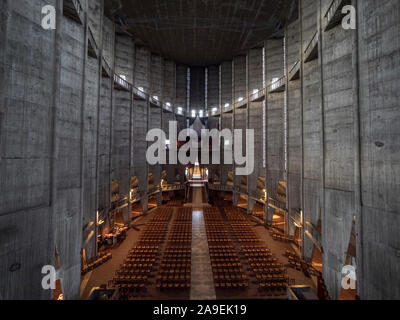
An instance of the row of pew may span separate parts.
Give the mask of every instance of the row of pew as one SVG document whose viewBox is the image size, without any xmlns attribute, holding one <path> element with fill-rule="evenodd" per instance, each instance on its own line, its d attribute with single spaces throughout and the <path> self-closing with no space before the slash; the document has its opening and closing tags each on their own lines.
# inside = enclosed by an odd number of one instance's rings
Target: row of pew
<svg viewBox="0 0 400 320">
<path fill-rule="evenodd" d="M 165 238 L 169 222 L 171 218 L 173 210 L 170 208 L 157 208 L 158 211 L 143 231 L 137 243 L 133 246 L 111 282 L 111 284 L 119 289 L 121 299 L 127 299 L 133 294 L 147 289 L 147 285 L 157 259 L 161 245 Z"/>
<path fill-rule="evenodd" d="M 248 287 L 249 281 L 247 274 L 245 273 L 238 254 L 224 220 L 218 208 L 213 207 L 211 208 L 204 208 L 204 217 L 208 243 L 210 259 L 214 278 L 214 285 L 216 289 L 244 289 Z"/>
<path fill-rule="evenodd" d="M 231 226 L 236 239 L 240 245 L 241 252 L 247 260 L 248 264 L 258 283 L 258 289 L 263 294 L 279 296 L 286 294 L 287 286 L 293 282 L 288 278 L 286 269 L 278 261 L 260 238 L 251 227 L 248 221 L 238 208 L 234 207 L 225 207 L 224 212 L 228 221 Z"/>
<path fill-rule="evenodd" d="M 161 262 L 159 273 L 156 280 L 156 286 L 158 290 L 181 289 L 189 289 L 191 281 L 191 252 L 192 230 L 192 212 L 191 208 L 179 208 L 174 217 L 171 228 L 168 234 L 167 242 Z"/>
</svg>

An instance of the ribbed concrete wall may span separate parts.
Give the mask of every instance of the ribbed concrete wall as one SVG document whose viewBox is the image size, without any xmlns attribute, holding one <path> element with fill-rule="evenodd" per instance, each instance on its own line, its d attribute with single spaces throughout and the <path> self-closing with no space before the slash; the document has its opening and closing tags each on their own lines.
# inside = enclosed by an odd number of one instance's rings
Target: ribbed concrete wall
<svg viewBox="0 0 400 320">
<path fill-rule="evenodd" d="M 131 126 L 132 98 L 131 92 L 114 88 L 113 93 L 112 138 L 112 164 L 111 179 L 118 182 L 120 198 L 128 197 L 130 188 L 131 175 L 131 136 L 130 138 Z M 130 83 L 133 83 L 134 77 L 134 65 L 135 47 L 132 39 L 126 36 L 116 35 L 115 42 L 115 65 L 114 69 L 116 73 Z M 129 223 L 130 219 L 130 213 L 127 207 L 122 210 L 125 223 Z"/>
<path fill-rule="evenodd" d="M 277 93 L 268 93 L 267 96 L 267 188 L 269 196 L 276 199 L 278 181 L 283 180 L 284 176 L 284 129 L 283 125 L 284 105 L 284 92 L 279 92 Z M 284 74 L 284 60 L 283 39 L 277 40 L 269 40 L 265 42 L 266 54 L 266 74 L 267 84 L 269 84 L 273 78 L 281 78 Z M 272 215 L 269 215 L 269 219 L 271 219 Z"/>
<path fill-rule="evenodd" d="M 208 110 L 210 116 L 214 109 L 220 110 L 220 87 L 219 70 L 219 66 L 212 66 L 208 68 L 208 89 L 207 93 L 208 101 Z M 209 179 L 220 179 L 220 169 L 219 165 L 210 165 L 208 166 L 209 170 Z M 208 127 L 210 130 L 215 129 L 219 129 L 219 117 L 211 117 L 211 115 L 208 119 Z M 210 158 L 210 163 L 212 163 L 212 158 Z"/>
<path fill-rule="evenodd" d="M 288 81 L 288 86 L 286 91 L 287 137 L 287 200 L 289 213 L 288 226 L 288 232 L 293 236 L 296 230 L 293 219 L 298 215 L 302 207 L 301 198 L 301 179 L 302 157 L 302 142 L 301 91 L 301 79 Z M 300 41 L 299 20 L 287 26 L 285 34 L 286 42 L 286 67 L 287 75 L 293 65 L 300 60 Z"/>
<path fill-rule="evenodd" d="M 85 88 L 84 121 L 84 128 L 83 137 L 84 141 L 83 156 L 84 183 L 83 188 L 83 219 L 82 223 L 85 230 L 83 236 L 83 244 L 87 257 L 90 258 L 96 255 L 96 249 L 95 224 L 96 220 L 97 202 L 97 148 L 98 126 L 98 105 L 100 90 L 99 84 L 100 80 L 99 75 L 100 72 L 99 67 L 98 60 L 93 58 L 88 57 L 86 65 Z M 89 230 L 85 228 L 90 224 Z"/>
<path fill-rule="evenodd" d="M 198 114 L 200 110 L 205 110 L 205 68 L 201 67 L 191 67 L 190 70 L 190 110 L 196 110 L 196 114 Z"/>
<path fill-rule="evenodd" d="M 322 244 L 324 249 L 323 262 L 324 277 L 330 294 L 333 299 L 338 298 L 341 290 L 341 270 L 346 263 L 346 259 L 353 219 L 355 214 L 354 207 L 354 147 L 357 142 L 353 137 L 354 128 L 353 85 L 354 81 L 353 58 L 353 37 L 354 31 L 345 30 L 340 26 L 322 33 L 322 56 L 320 60 L 322 64 L 324 139 L 324 209 L 322 235 Z M 322 7 L 330 4 L 325 0 Z"/>
<path fill-rule="evenodd" d="M 361 144 L 361 175 L 362 209 L 358 224 L 359 242 L 357 248 L 357 256 L 358 274 L 361 270 L 360 289 L 361 298 L 368 299 L 400 299 L 400 272 L 399 268 L 400 230 L 400 202 L 399 198 L 400 186 L 398 178 L 400 174 L 399 163 L 400 154 L 399 141 L 399 128 L 400 110 L 398 104 L 399 100 L 400 72 L 400 2 L 395 0 L 379 1 L 363 0 L 358 2 L 359 23 L 358 27 L 360 96 L 359 104 Z"/>
<path fill-rule="evenodd" d="M 56 115 L 55 132 L 57 149 L 55 166 L 56 196 L 53 219 L 55 233 L 56 249 L 59 255 L 60 264 L 63 271 L 62 287 L 64 296 L 68 299 L 79 299 L 80 275 L 81 259 L 80 254 L 82 234 L 82 214 L 81 210 L 82 192 L 81 170 L 82 152 L 82 129 L 83 89 L 85 50 L 85 39 L 83 26 L 67 18 L 61 17 L 61 31 L 62 40 L 61 45 L 60 78 L 60 102 L 56 109 Z"/>
<path fill-rule="evenodd" d="M 112 113 L 113 81 L 110 77 L 102 76 L 101 80 L 99 114 L 99 126 L 98 149 L 98 199 L 99 218 L 105 221 L 110 207 L 111 195 L 111 157 L 112 149 L 111 151 Z M 103 53 L 104 57 L 112 67 L 114 64 L 114 27 L 111 21 L 104 16 L 103 29 Z"/>
<path fill-rule="evenodd" d="M 52 109 L 56 92 L 54 77 L 56 70 L 55 60 L 56 33 L 52 32 L 43 33 L 40 24 L 40 15 L 41 1 L 24 2 L 24 8 L 21 1 L 0 1 L 0 135 L 1 139 L 0 184 L 1 195 L 0 210 L 0 299 L 28 299 L 32 297 L 39 299 L 49 299 L 52 292 L 41 290 L 41 269 L 43 265 L 54 264 L 54 236 L 52 224 L 51 190 L 52 186 L 50 166 L 50 160 L 53 155 L 51 127 L 53 115 Z M 20 266 L 19 270 L 11 272 L 10 267 L 16 264 Z M 50 5 L 55 5 L 56 1 L 48 1 Z"/>
<path fill-rule="evenodd" d="M 176 108 L 181 108 L 186 111 L 187 105 L 187 67 L 183 65 L 178 64 L 176 67 L 176 104 L 175 102 Z"/>
<path fill-rule="evenodd" d="M 217 66 L 212 66 L 208 68 L 208 90 L 207 94 L 208 100 L 207 106 L 208 104 L 208 110 L 210 111 L 214 108 L 219 108 L 219 93 L 220 95 L 219 88 L 219 67 Z"/>
<path fill-rule="evenodd" d="M 163 92 L 164 74 L 164 60 L 160 55 L 151 54 L 151 74 L 150 72 L 151 79 L 151 88 L 152 96 L 157 96 L 159 100 L 164 101 L 162 96 Z M 149 126 L 149 130 L 154 129 L 162 129 L 162 108 L 156 107 L 151 107 L 150 110 Z M 159 185 L 161 180 L 161 165 L 155 165 L 153 166 L 149 166 L 149 173 L 153 173 L 154 183 L 155 186 Z"/>
<path fill-rule="evenodd" d="M 302 99 L 303 111 L 302 115 L 303 119 L 303 200 L 303 213 L 305 222 L 309 222 L 316 227 L 321 216 L 322 212 L 322 148 L 322 111 L 320 69 L 318 59 L 302 64 L 302 84 L 303 95 Z M 316 31 L 318 26 L 317 19 L 318 17 L 317 12 L 318 8 L 313 0 L 302 0 L 301 4 L 302 42 L 302 46 L 301 51 L 304 52 Z M 314 243 L 306 236 L 303 240 L 303 253 L 305 257 L 311 259 L 314 248 Z"/>
<path fill-rule="evenodd" d="M 164 65 L 163 88 L 163 99 L 165 103 L 170 102 L 173 106 L 173 108 L 176 108 L 175 104 L 176 86 L 176 64 L 172 61 L 168 60 L 164 60 Z M 168 112 L 164 110 L 162 117 L 162 127 L 164 131 L 169 138 L 169 122 L 175 120 L 175 116 L 173 112 Z M 175 165 L 164 165 L 162 169 L 167 171 L 167 180 L 169 183 L 173 183 L 175 179 Z"/>
<path fill-rule="evenodd" d="M 221 65 L 221 103 L 222 101 L 221 108 L 223 112 L 227 103 L 232 107 L 232 62 L 223 62 Z M 232 113 L 221 113 L 221 129 L 232 129 Z M 227 179 L 228 171 L 232 171 L 233 165 L 222 165 L 221 172 L 221 183 L 226 184 Z M 224 158 L 223 150 L 225 146 L 223 142 L 221 145 L 222 148 L 221 163 L 225 163 Z M 232 148 L 232 142 L 231 140 L 229 148 Z"/>
<path fill-rule="evenodd" d="M 234 76 L 233 83 L 233 89 L 234 103 L 238 102 L 239 98 L 245 99 L 247 96 L 247 83 L 246 72 L 247 68 L 246 63 L 246 56 L 239 56 L 234 58 L 233 63 Z M 234 112 L 234 129 L 242 129 L 242 155 L 246 154 L 246 139 L 247 117 L 247 108 L 240 109 L 236 108 Z M 235 175 L 234 183 L 235 187 L 240 187 L 242 178 L 242 176 Z M 240 145 L 234 138 L 234 148 Z M 241 165 L 237 167 L 242 167 L 245 165 Z M 234 167 L 238 166 L 235 163 Z"/>
<path fill-rule="evenodd" d="M 96 210 L 105 221 L 110 208 L 110 188 L 112 180 L 118 181 L 121 197 L 128 194 L 131 175 L 139 176 L 143 208 L 147 209 L 147 173 L 152 171 L 158 184 L 161 167 L 148 168 L 145 156 L 147 145 L 145 138 L 148 128 L 166 128 L 175 115 L 149 105 L 146 101 L 132 100 L 131 93 L 114 88 L 113 79 L 101 74 L 99 60 L 87 56 L 85 26 L 60 14 L 57 31 L 44 32 L 40 25 L 42 0 L 0 2 L 0 136 L 1 140 L 0 185 L 0 298 L 51 298 L 51 292 L 41 289 L 41 266 L 55 263 L 55 251 L 59 258 L 63 292 L 66 299 L 78 298 L 80 281 L 80 250 L 84 247 L 88 259 L 96 254 Z M 398 108 L 400 5 L 396 0 L 377 1 L 371 0 L 358 1 L 358 31 L 344 30 L 340 25 L 328 31 L 322 29 L 317 17 L 324 17 L 331 0 L 301 0 L 300 20 L 286 27 L 286 70 L 299 60 L 316 30 L 321 34 L 318 59 L 302 64 L 301 80 L 288 81 L 285 92 L 267 94 L 266 148 L 267 152 L 267 180 L 269 195 L 276 198 L 277 181 L 287 179 L 289 216 L 294 218 L 303 201 L 304 221 L 316 226 L 321 217 L 323 258 L 323 275 L 332 299 L 339 297 L 341 283 L 341 269 L 345 263 L 353 219 L 356 223 L 358 295 L 363 299 L 399 299 L 399 208 L 398 121 L 400 117 Z M 115 72 L 152 95 L 186 109 L 186 67 L 165 60 L 133 42 L 128 36 L 116 35 L 113 23 L 108 18 L 101 19 L 103 0 L 81 1 L 89 10 L 87 18 L 100 53 Z M 208 105 L 219 107 L 245 97 L 262 86 L 262 49 L 252 49 L 246 57 L 236 57 L 233 62 L 221 64 L 221 80 L 218 67 L 209 67 Z M 221 128 L 252 128 L 256 129 L 255 172 L 249 178 L 247 191 L 251 195 L 255 193 L 256 178 L 264 174 L 261 145 L 263 141 L 262 103 L 250 103 L 248 108 L 222 114 Z M 284 75 L 283 39 L 265 41 L 267 83 Z M 204 68 L 192 68 L 191 109 L 204 105 Z M 315 243 L 303 234 L 303 255 L 311 259 Z M 184 166 L 167 166 L 168 176 L 173 181 L 178 172 L 183 182 Z M 287 174 L 284 167 L 285 118 L 287 129 Z M 232 166 L 224 164 L 221 168 L 223 184 Z M 209 117 L 208 128 L 218 128 L 218 117 Z M 187 127 L 186 117 L 177 116 L 179 130 Z M 294 224 L 288 219 L 289 233 L 294 234 Z M 127 208 L 124 212 L 126 223 L 130 218 Z M 240 185 L 241 177 L 236 177 L 236 186 Z"/>
<path fill-rule="evenodd" d="M 134 104 L 133 144 L 134 152 L 134 157 L 133 161 L 134 165 L 134 175 L 139 179 L 139 187 L 142 199 L 142 206 L 145 212 L 147 209 L 147 179 L 148 169 L 145 150 L 147 150 L 146 136 L 148 131 L 149 109 L 149 102 L 135 99 Z M 141 46 L 136 46 L 135 51 L 135 85 L 137 88 L 142 87 L 148 94 L 150 91 L 151 79 L 150 75 L 151 57 L 150 51 L 146 48 Z"/>
<path fill-rule="evenodd" d="M 249 194 L 255 197 L 257 196 L 256 191 L 258 177 L 265 177 L 265 170 L 263 164 L 263 156 L 264 148 L 262 147 L 264 142 L 263 135 L 263 112 L 264 102 L 252 102 L 254 103 L 249 103 L 248 118 L 249 123 L 248 128 L 254 130 L 254 135 L 255 139 L 252 151 L 254 154 L 254 171 L 248 178 L 248 190 Z M 249 95 L 255 90 L 261 90 L 263 87 L 263 49 L 261 48 L 250 50 L 248 57 Z"/>
<path fill-rule="evenodd" d="M 90 0 L 87 2 L 88 8 L 88 24 L 90 27 L 91 32 L 92 30 L 93 36 L 95 41 L 98 46 L 101 42 L 102 35 L 101 30 L 101 25 L 103 13 L 103 6 L 104 0 Z"/>
</svg>

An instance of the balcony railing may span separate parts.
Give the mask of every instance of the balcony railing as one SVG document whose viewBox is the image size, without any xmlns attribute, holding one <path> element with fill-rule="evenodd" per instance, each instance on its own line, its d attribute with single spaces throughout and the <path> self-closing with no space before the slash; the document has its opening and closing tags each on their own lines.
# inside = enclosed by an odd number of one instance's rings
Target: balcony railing
<svg viewBox="0 0 400 320">
<path fill-rule="evenodd" d="M 227 106 L 223 105 L 225 106 L 221 106 L 223 107 L 221 108 L 223 113 L 229 113 L 233 112 L 233 108 L 232 105 Z"/>
<path fill-rule="evenodd" d="M 318 58 L 318 43 L 319 33 L 320 32 L 316 31 L 310 42 L 304 52 L 304 61 L 305 63 L 309 62 Z"/>
<path fill-rule="evenodd" d="M 150 97 L 150 102 L 151 106 L 158 107 L 160 107 L 161 109 L 162 104 L 163 103 L 154 97 Z"/>
<path fill-rule="evenodd" d="M 220 114 L 220 108 L 217 108 L 217 110 L 211 110 L 209 113 L 210 116 L 219 116 Z"/>
<path fill-rule="evenodd" d="M 243 98 L 242 100 L 236 102 L 235 104 L 235 108 L 246 108 L 248 103 L 248 99 L 247 98 Z"/>
<path fill-rule="evenodd" d="M 167 184 L 162 186 L 162 190 L 163 192 L 170 191 L 175 191 L 184 190 L 186 186 L 184 185 L 186 184 Z"/>
<path fill-rule="evenodd" d="M 269 198 L 269 206 L 276 209 L 286 212 L 287 212 L 286 203 L 284 203 L 275 199 L 271 198 Z"/>
<path fill-rule="evenodd" d="M 342 12 L 342 8 L 347 5 L 351 5 L 351 0 L 333 0 L 326 13 L 324 19 L 324 30 L 327 31 L 341 24 L 342 18 L 343 20 L 344 15 Z"/>
<path fill-rule="evenodd" d="M 182 109 L 177 108 L 175 112 L 175 114 L 181 116 L 185 116 L 186 114 L 185 109 L 184 111 L 182 107 Z"/>
<path fill-rule="evenodd" d="M 168 112 L 173 112 L 173 108 L 171 104 L 167 103 L 163 103 L 163 110 L 167 111 Z"/>
<path fill-rule="evenodd" d="M 132 85 L 128 82 L 116 74 L 114 74 L 114 83 L 116 88 L 119 89 L 129 91 L 131 91 Z"/>
<path fill-rule="evenodd" d="M 250 96 L 250 102 L 260 102 L 264 100 L 265 98 L 265 89 L 261 89 L 256 92 L 252 93 Z"/>
<path fill-rule="evenodd" d="M 289 75 L 289 81 L 291 81 L 296 80 L 300 78 L 300 61 L 296 61 L 292 67 L 290 68 Z"/>
<path fill-rule="evenodd" d="M 145 92 L 135 87 L 132 87 L 133 95 L 134 93 L 134 98 L 140 100 L 147 100 L 148 96 Z"/>
<path fill-rule="evenodd" d="M 233 186 L 228 185 L 214 184 L 208 184 L 208 188 L 211 190 L 217 191 L 232 192 L 233 190 Z"/>
<path fill-rule="evenodd" d="M 283 77 L 271 83 L 268 88 L 269 88 L 269 93 L 273 93 L 282 92 L 285 90 L 286 84 L 286 78 L 284 75 Z"/>
</svg>

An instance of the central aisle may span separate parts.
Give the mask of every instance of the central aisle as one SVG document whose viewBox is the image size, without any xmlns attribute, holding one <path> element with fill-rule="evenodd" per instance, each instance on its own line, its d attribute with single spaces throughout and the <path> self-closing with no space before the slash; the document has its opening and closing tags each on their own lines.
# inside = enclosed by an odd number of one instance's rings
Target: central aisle
<svg viewBox="0 0 400 320">
<path fill-rule="evenodd" d="M 193 201 L 192 224 L 192 247 L 191 260 L 192 264 L 191 271 L 191 285 L 190 300 L 215 300 L 216 296 L 210 259 L 206 232 L 202 208 L 202 187 L 193 187 Z"/>
</svg>

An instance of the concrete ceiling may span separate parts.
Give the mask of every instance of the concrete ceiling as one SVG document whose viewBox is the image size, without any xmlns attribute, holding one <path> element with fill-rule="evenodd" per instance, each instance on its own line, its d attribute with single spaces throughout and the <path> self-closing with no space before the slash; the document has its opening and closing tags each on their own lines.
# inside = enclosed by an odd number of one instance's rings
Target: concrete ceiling
<svg viewBox="0 0 400 320">
<path fill-rule="evenodd" d="M 278 31 L 287 21 L 292 19 L 297 13 L 297 0 L 105 0 L 105 6 L 106 12 L 118 25 L 118 31 L 132 34 L 137 41 L 150 47 L 152 51 L 159 53 L 166 57 L 181 63 L 193 66 L 201 66 L 217 64 L 225 60 L 231 60 L 233 56 L 246 53 L 248 49 L 258 45 L 262 41 Z"/>
</svg>

